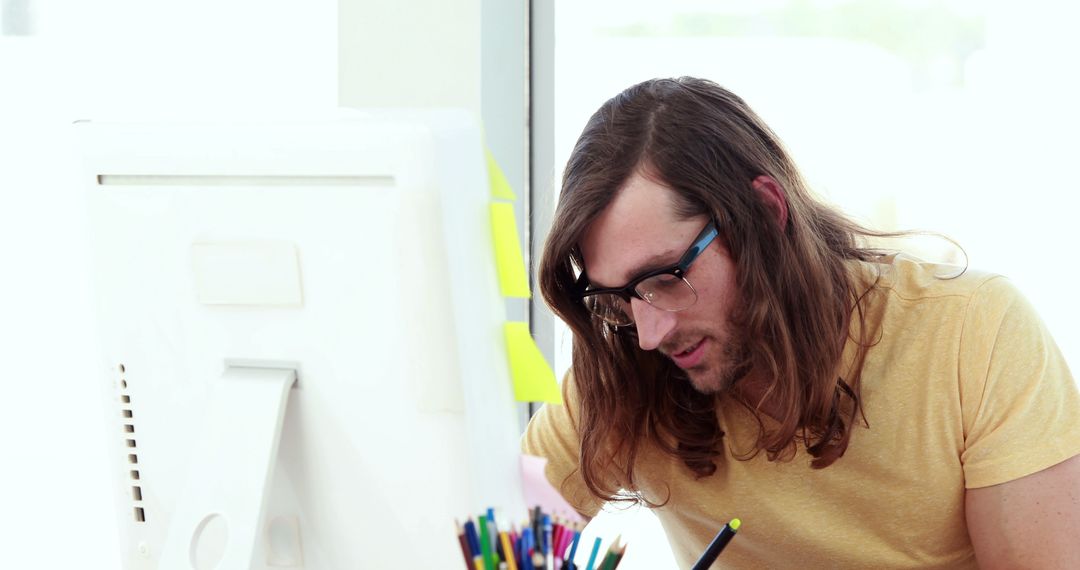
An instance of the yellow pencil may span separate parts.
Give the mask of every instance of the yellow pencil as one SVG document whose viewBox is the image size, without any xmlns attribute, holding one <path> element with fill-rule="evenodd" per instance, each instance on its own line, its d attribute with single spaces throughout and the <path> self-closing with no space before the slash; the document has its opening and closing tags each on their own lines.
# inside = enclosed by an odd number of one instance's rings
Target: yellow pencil
<svg viewBox="0 0 1080 570">
<path fill-rule="evenodd" d="M 513 549 L 511 547 L 509 537 L 506 531 L 500 531 L 499 534 L 500 540 L 503 547 L 503 551 L 506 557 L 506 562 L 508 566 L 508 570 L 517 570 L 516 562 Z"/>
</svg>

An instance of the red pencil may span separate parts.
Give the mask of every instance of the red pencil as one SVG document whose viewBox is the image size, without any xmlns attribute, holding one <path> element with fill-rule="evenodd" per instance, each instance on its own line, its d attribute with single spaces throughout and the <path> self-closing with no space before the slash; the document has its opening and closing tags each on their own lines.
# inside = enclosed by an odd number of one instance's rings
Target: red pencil
<svg viewBox="0 0 1080 570">
<path fill-rule="evenodd" d="M 552 544 L 550 547 L 555 557 L 558 555 L 563 539 L 565 527 L 556 519 L 557 522 L 553 525 L 553 535 Z"/>
<path fill-rule="evenodd" d="M 458 538 L 464 558 L 466 567 L 467 570 L 474 570 L 472 555 L 462 524 L 455 518 L 455 522 Z"/>
</svg>

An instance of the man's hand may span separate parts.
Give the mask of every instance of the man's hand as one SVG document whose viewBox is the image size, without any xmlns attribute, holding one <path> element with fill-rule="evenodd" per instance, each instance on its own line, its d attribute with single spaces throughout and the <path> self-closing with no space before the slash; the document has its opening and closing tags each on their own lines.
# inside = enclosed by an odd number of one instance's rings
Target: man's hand
<svg viewBox="0 0 1080 570">
<path fill-rule="evenodd" d="M 1046 469 L 1013 481 L 988 487 L 967 490 L 965 499 L 967 526 L 979 566 L 984 569 L 1080 569 L 1080 455 Z"/>
</svg>

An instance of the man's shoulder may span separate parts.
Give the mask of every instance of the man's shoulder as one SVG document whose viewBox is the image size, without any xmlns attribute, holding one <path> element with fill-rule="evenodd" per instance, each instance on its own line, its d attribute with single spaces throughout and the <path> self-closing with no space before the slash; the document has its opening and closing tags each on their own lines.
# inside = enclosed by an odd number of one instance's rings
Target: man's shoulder
<svg viewBox="0 0 1080 570">
<path fill-rule="evenodd" d="M 965 305 L 974 297 L 1010 298 L 1017 293 L 1005 276 L 979 269 L 926 261 L 904 254 L 897 254 L 886 257 L 879 262 L 867 264 L 863 272 L 866 282 L 898 299 L 913 302 L 950 299 Z"/>
</svg>

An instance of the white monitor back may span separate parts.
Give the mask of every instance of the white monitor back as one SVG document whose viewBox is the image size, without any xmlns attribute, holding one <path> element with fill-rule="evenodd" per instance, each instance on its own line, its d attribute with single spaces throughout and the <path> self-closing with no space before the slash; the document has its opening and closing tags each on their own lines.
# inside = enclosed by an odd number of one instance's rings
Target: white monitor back
<svg viewBox="0 0 1080 570">
<path fill-rule="evenodd" d="M 116 494 L 126 569 L 199 567 L 199 560 L 162 560 L 170 528 L 185 486 L 212 394 L 229 363 L 279 364 L 297 369 L 298 382 L 289 395 L 254 558 L 256 568 L 344 569 L 349 568 L 448 568 L 462 564 L 451 521 L 488 505 L 523 511 L 517 464 L 518 426 L 502 335 L 505 314 L 494 267 L 488 205 L 490 200 L 480 135 L 464 112 L 358 112 L 321 120 L 167 124 L 80 122 L 92 236 L 103 361 L 101 375 L 110 425 L 115 426 Z"/>
</svg>

